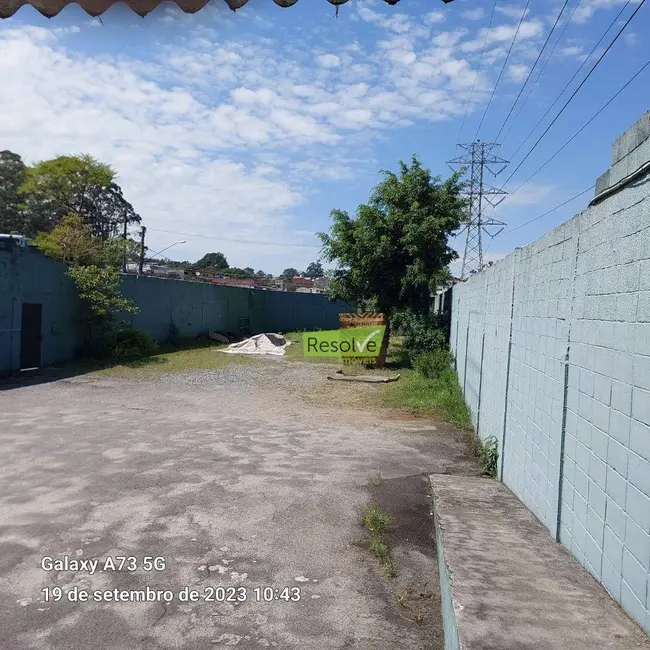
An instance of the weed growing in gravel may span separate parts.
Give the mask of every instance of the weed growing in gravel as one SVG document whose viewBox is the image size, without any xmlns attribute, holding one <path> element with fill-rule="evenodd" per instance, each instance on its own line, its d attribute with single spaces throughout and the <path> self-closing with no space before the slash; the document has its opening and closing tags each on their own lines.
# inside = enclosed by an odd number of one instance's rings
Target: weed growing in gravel
<svg viewBox="0 0 650 650">
<path fill-rule="evenodd" d="M 365 509 L 362 518 L 362 524 L 372 533 L 372 542 L 370 548 L 373 553 L 377 558 L 382 568 L 388 577 L 394 577 L 396 574 L 389 546 L 384 538 L 383 534 L 386 529 L 391 523 L 391 517 L 385 513 L 375 504 L 368 504 Z"/>
<path fill-rule="evenodd" d="M 497 478 L 498 474 L 498 460 L 499 456 L 498 451 L 498 439 L 494 436 L 489 436 L 483 441 L 482 441 L 476 437 L 475 446 L 476 444 L 476 454 L 481 462 L 484 472 L 484 474 L 493 478 Z"/>
<path fill-rule="evenodd" d="M 364 511 L 362 521 L 364 525 L 374 536 L 381 536 L 386 528 L 391 522 L 390 516 L 382 511 L 376 504 L 369 504 Z"/>
<path fill-rule="evenodd" d="M 390 550 L 387 544 L 379 539 L 375 538 L 371 545 L 371 550 L 377 558 L 384 571 L 388 577 L 394 577 L 396 574 Z"/>
</svg>

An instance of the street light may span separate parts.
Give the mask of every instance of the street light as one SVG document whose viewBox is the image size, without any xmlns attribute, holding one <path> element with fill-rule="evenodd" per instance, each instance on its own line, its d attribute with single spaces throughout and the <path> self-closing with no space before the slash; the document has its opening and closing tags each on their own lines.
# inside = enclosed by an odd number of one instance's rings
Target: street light
<svg viewBox="0 0 650 650">
<path fill-rule="evenodd" d="M 185 244 L 186 242 L 186 240 L 181 240 L 176 242 L 175 242 L 162 250 L 163 251 L 158 252 L 154 252 L 154 254 L 152 257 L 156 255 L 160 255 L 161 254 L 165 251 L 174 246 L 178 244 Z"/>
</svg>

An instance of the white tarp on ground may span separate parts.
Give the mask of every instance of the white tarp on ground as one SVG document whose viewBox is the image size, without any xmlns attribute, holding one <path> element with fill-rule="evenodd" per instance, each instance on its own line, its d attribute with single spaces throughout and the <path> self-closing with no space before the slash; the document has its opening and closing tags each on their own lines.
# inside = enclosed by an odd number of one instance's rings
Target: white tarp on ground
<svg viewBox="0 0 650 650">
<path fill-rule="evenodd" d="M 284 336 L 274 333 L 266 333 L 253 336 L 240 342 L 234 343 L 228 346 L 228 348 L 220 350 L 221 352 L 235 354 L 242 354 L 285 355 L 285 348 L 291 344 Z"/>
</svg>

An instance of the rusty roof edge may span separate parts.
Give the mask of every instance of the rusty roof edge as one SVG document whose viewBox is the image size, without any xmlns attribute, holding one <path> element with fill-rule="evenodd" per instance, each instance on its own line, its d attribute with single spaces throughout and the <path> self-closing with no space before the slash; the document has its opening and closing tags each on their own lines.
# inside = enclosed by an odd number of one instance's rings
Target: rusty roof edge
<svg viewBox="0 0 650 650">
<path fill-rule="evenodd" d="M 89 15 L 95 17 L 100 15 L 113 5 L 119 2 L 128 6 L 138 15 L 144 17 L 159 5 L 163 0 L 127 0 L 123 2 L 119 0 L 81 0 L 77 2 L 70 0 L 0 0 L 0 19 L 10 18 L 22 7 L 26 5 L 31 6 L 48 18 L 54 17 L 70 4 L 77 4 Z M 207 4 L 209 0 L 172 0 L 186 13 L 194 13 L 200 10 Z M 234 11 L 246 5 L 249 0 L 223 0 Z M 277 6 L 284 8 L 292 6 L 299 0 L 272 0 Z M 348 2 L 350 0 L 326 0 L 331 4 L 337 7 Z M 396 5 L 400 0 L 383 0 L 390 5 Z M 451 0 L 442 0 L 446 3 Z"/>
</svg>

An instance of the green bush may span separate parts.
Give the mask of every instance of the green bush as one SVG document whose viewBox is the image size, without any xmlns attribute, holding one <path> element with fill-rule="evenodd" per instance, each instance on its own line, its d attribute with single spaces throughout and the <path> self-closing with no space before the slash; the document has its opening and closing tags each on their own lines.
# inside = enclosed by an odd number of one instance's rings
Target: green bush
<svg viewBox="0 0 650 650">
<path fill-rule="evenodd" d="M 438 349 L 448 349 L 448 335 L 446 327 L 445 315 L 420 315 L 405 311 L 397 314 L 392 319 L 391 326 L 394 331 L 403 335 L 402 345 L 412 361 L 421 356 Z"/>
<path fill-rule="evenodd" d="M 497 478 L 498 474 L 498 460 L 499 456 L 498 449 L 498 439 L 494 436 L 489 436 L 483 441 L 477 440 L 476 444 L 477 448 L 476 453 L 483 467 L 484 474 L 493 478 Z"/>
<path fill-rule="evenodd" d="M 432 351 L 415 358 L 414 367 L 417 372 L 429 379 L 434 379 L 439 377 L 446 371 L 451 369 L 453 362 L 453 357 L 447 349 L 437 348 Z"/>
<path fill-rule="evenodd" d="M 118 328 L 110 345 L 109 353 L 113 362 L 119 362 L 130 361 L 146 357 L 151 356 L 157 351 L 157 345 L 144 331 L 129 327 Z"/>
</svg>

